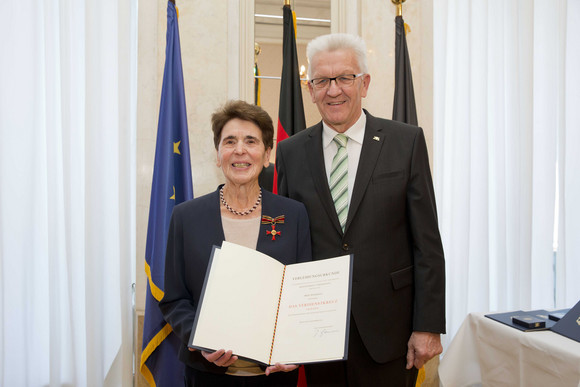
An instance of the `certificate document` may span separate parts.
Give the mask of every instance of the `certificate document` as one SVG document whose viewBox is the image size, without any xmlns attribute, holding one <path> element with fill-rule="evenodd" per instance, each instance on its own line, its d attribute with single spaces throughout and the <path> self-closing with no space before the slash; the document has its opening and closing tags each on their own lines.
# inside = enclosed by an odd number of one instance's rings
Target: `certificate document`
<svg viewBox="0 0 580 387">
<path fill-rule="evenodd" d="M 212 351 L 222 349 L 231 350 L 240 357 L 268 365 L 279 362 L 283 364 L 300 364 L 347 359 L 352 275 L 352 255 L 347 255 L 323 260 L 285 265 L 260 252 L 224 241 L 221 248 L 215 247 L 209 265 L 189 344 L 191 348 Z"/>
</svg>

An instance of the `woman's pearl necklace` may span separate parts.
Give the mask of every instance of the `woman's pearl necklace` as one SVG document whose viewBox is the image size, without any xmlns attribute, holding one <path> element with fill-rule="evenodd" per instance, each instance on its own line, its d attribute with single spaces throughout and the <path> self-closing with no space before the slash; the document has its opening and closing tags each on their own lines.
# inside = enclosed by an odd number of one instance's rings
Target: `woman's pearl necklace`
<svg viewBox="0 0 580 387">
<path fill-rule="evenodd" d="M 260 190 L 259 195 L 256 202 L 252 208 L 243 212 L 240 212 L 235 210 L 231 207 L 228 204 L 225 200 L 223 192 L 224 187 L 222 186 L 220 189 L 219 193 L 221 202 L 225 207 L 227 210 L 235 214 L 240 216 L 244 216 L 249 214 L 251 213 L 260 205 L 262 197 L 262 192 L 260 187 Z"/>
</svg>

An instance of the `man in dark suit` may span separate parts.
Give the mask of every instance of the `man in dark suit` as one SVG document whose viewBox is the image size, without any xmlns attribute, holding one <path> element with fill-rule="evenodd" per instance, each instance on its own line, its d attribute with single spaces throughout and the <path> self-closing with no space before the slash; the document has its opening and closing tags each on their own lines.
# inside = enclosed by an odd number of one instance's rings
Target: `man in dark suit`
<svg viewBox="0 0 580 387">
<path fill-rule="evenodd" d="M 317 38 L 308 44 L 310 94 L 322 117 L 323 121 L 278 144 L 276 163 L 279 194 L 304 202 L 309 215 L 314 259 L 323 259 L 347 253 L 354 254 L 351 318 L 348 361 L 306 366 L 307 386 L 414 386 L 418 370 L 426 361 L 442 352 L 440 334 L 445 332 L 445 274 L 442 245 L 438 229 L 435 201 L 425 139 L 421 128 L 375 117 L 362 109 L 362 98 L 366 97 L 370 81 L 366 63 L 366 46 L 361 38 L 345 34 L 331 34 Z"/>
</svg>

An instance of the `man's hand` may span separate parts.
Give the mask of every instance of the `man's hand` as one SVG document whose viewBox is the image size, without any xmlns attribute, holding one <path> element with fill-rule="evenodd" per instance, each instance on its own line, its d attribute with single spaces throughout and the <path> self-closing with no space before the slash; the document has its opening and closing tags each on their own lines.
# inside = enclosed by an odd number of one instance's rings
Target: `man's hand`
<svg viewBox="0 0 580 387">
<path fill-rule="evenodd" d="M 267 367 L 264 374 L 268 375 L 274 372 L 289 372 L 294 370 L 298 368 L 298 365 L 289 365 L 277 363 L 275 365 Z"/>
<path fill-rule="evenodd" d="M 406 368 L 410 369 L 414 366 L 419 369 L 429 360 L 435 356 L 441 354 L 443 350 L 440 339 L 440 334 L 427 332 L 413 332 L 408 342 L 407 363 Z"/>
<path fill-rule="evenodd" d="M 234 362 L 238 360 L 237 356 L 233 355 L 231 350 L 226 351 L 223 349 L 213 352 L 201 351 L 203 357 L 210 362 L 218 366 L 223 367 L 227 367 L 234 363 Z M 195 349 L 189 348 L 190 351 L 195 351 Z"/>
</svg>

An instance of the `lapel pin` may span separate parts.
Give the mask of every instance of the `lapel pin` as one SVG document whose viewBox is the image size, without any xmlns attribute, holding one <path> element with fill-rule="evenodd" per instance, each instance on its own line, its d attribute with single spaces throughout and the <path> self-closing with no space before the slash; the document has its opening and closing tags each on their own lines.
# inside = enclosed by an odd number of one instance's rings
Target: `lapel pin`
<svg viewBox="0 0 580 387">
<path fill-rule="evenodd" d="M 378 136 L 374 136 L 373 139 L 373 140 L 378 141 L 380 141 L 380 138 Z"/>
</svg>

